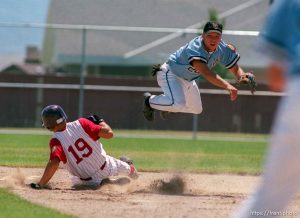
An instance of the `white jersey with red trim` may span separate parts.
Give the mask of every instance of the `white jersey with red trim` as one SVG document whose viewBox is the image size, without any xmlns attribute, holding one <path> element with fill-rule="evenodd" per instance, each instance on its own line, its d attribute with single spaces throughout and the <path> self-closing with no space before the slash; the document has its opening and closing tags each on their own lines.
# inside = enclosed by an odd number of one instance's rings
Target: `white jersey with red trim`
<svg viewBox="0 0 300 218">
<path fill-rule="evenodd" d="M 106 163 L 106 159 L 107 155 L 100 142 L 91 138 L 85 131 L 78 120 L 67 123 L 66 129 L 63 131 L 54 133 L 53 137 L 58 139 L 61 144 L 67 160 L 65 164 L 66 167 L 70 173 L 80 178 L 84 179 L 96 174 L 97 171 L 101 170 L 105 171 L 107 169 L 99 169 Z"/>
</svg>

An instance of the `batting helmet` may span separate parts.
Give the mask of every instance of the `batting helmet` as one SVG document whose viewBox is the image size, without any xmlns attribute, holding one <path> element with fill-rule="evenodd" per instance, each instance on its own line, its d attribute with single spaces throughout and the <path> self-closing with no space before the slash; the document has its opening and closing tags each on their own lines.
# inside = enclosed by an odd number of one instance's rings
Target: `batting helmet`
<svg viewBox="0 0 300 218">
<path fill-rule="evenodd" d="M 56 126 L 61 123 L 66 121 L 67 119 L 67 117 L 63 109 L 58 105 L 48 105 L 43 109 L 41 113 L 42 123 L 43 127 L 44 127 L 50 130 L 53 130 L 55 126 Z"/>
</svg>

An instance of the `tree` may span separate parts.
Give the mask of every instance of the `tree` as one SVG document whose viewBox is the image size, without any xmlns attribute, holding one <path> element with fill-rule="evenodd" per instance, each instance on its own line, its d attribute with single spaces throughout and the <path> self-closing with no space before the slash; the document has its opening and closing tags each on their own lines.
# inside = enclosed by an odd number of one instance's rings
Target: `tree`
<svg viewBox="0 0 300 218">
<path fill-rule="evenodd" d="M 212 8 L 210 8 L 208 12 L 209 20 L 211 21 L 215 21 L 222 24 L 224 28 L 225 24 L 225 18 L 220 19 L 218 15 L 218 13 L 216 9 Z"/>
</svg>

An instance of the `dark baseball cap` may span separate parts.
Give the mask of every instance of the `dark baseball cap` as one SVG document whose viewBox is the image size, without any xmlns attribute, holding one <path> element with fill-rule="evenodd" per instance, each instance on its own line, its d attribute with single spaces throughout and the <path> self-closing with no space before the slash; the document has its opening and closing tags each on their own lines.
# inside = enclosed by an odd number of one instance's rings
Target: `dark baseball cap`
<svg viewBox="0 0 300 218">
<path fill-rule="evenodd" d="M 203 29 L 204 34 L 205 33 L 214 32 L 221 34 L 222 34 L 223 25 L 217 22 L 213 21 L 210 21 L 206 23 Z"/>
</svg>

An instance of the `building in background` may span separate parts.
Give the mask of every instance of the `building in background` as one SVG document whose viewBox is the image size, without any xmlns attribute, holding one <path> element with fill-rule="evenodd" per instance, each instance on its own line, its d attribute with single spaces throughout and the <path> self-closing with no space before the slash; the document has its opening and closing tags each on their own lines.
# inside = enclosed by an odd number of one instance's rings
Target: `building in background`
<svg viewBox="0 0 300 218">
<path fill-rule="evenodd" d="M 43 63 L 48 66 L 58 66 L 68 73 L 79 73 L 82 60 L 83 34 L 85 34 L 85 59 L 87 66 L 87 74 L 92 75 L 147 75 L 153 64 L 162 63 L 177 48 L 195 37 L 195 33 L 178 34 L 169 32 L 142 32 L 107 30 L 97 30 L 96 26 L 147 27 L 172 28 L 201 28 L 203 24 L 208 18 L 208 12 L 210 8 L 215 8 L 221 17 L 226 19 L 225 30 L 259 31 L 268 9 L 269 2 L 261 0 L 223 1 L 213 0 L 209 1 L 199 0 L 184 1 L 178 0 L 171 1 L 161 0 L 130 0 L 126 1 L 114 0 L 109 1 L 103 0 L 88 0 L 84 1 L 76 0 L 51 0 L 49 4 L 47 23 L 52 24 L 91 25 L 92 29 L 87 29 L 85 33 L 80 29 L 75 30 L 65 29 L 47 29 L 44 39 L 43 56 Z M 261 72 L 265 65 L 264 60 L 256 54 L 253 48 L 256 40 L 256 36 L 240 36 L 224 35 L 225 40 L 235 45 L 241 55 L 240 65 L 246 69 L 252 69 L 256 72 Z M 258 81 L 263 74 L 257 73 Z"/>
<path fill-rule="evenodd" d="M 15 74 L 34 75 L 43 75 L 46 73 L 46 69 L 42 66 L 41 61 L 41 55 L 39 50 L 38 47 L 34 46 L 28 46 L 26 49 L 26 54 L 23 62 L 20 62 L 12 63 L 7 66 L 0 71 L 0 74 Z"/>
<path fill-rule="evenodd" d="M 79 108 L 83 105 L 83 114 L 94 112 L 102 115 L 108 120 L 112 120 L 114 128 L 127 129 L 167 129 L 190 130 L 196 122 L 193 116 L 176 114 L 167 122 L 160 120 L 152 124 L 146 123 L 142 113 L 142 90 L 150 87 L 160 93 L 154 78 L 149 77 L 152 64 L 162 63 L 176 49 L 195 37 L 195 33 L 154 32 L 136 31 L 98 30 L 99 26 L 112 27 L 117 29 L 137 27 L 166 28 L 192 28 L 201 29 L 208 17 L 209 8 L 215 8 L 218 12 L 220 18 L 225 18 L 225 30 L 259 31 L 263 20 L 268 10 L 269 1 L 259 0 L 222 1 L 214 0 L 190 0 L 186 1 L 174 0 L 129 0 L 125 1 L 117 0 L 88 0 L 84 1 L 76 0 L 49 0 L 47 23 L 56 25 L 46 29 L 44 25 L 28 25 L 34 23 L 35 19 L 27 20 L 21 14 L 20 10 L 16 10 L 22 18 L 13 22 L 12 26 L 1 23 L 5 20 L 0 14 L 0 38 L 3 45 L 0 52 L 0 69 L 2 73 L 0 79 L 0 100 L 6 104 L 1 108 L 0 127 L 25 127 L 40 126 L 40 112 L 43 106 L 54 103 L 62 105 L 70 113 L 70 119 L 79 115 Z M 265 133 L 269 131 L 280 95 L 241 95 L 236 103 L 229 102 L 227 94 L 201 93 L 206 106 L 203 113 L 197 121 L 200 131 L 220 131 Z M 262 84 L 265 61 L 254 51 L 256 36 L 224 35 L 225 40 L 235 45 L 241 55 L 239 63 L 246 70 L 253 69 L 259 81 L 259 91 L 267 91 L 266 87 Z M 89 75 L 84 80 L 86 86 L 79 86 L 82 77 L 78 76 L 81 69 L 83 47 L 85 51 L 86 71 Z M 199 81 L 199 86 L 210 91 L 215 91 L 205 81 Z M 27 0 L 21 3 L 11 0 L 5 4 L 26 5 Z M 64 28 L 59 24 L 74 25 L 68 29 Z M 123 75 L 134 75 L 130 78 L 120 77 Z M 30 5 L 32 11 L 36 11 L 35 5 Z M 78 25 L 85 25 L 86 29 L 78 28 Z M 84 96 L 84 105 L 80 100 L 80 96 Z M 8 14 L 15 12 L 11 6 Z M 21 9 L 25 12 L 32 14 L 30 10 Z M 14 56 L 18 51 L 18 61 Z M 84 90 L 84 95 L 80 95 L 80 90 Z M 84 40 L 85 35 L 85 47 L 81 44 Z"/>
</svg>

